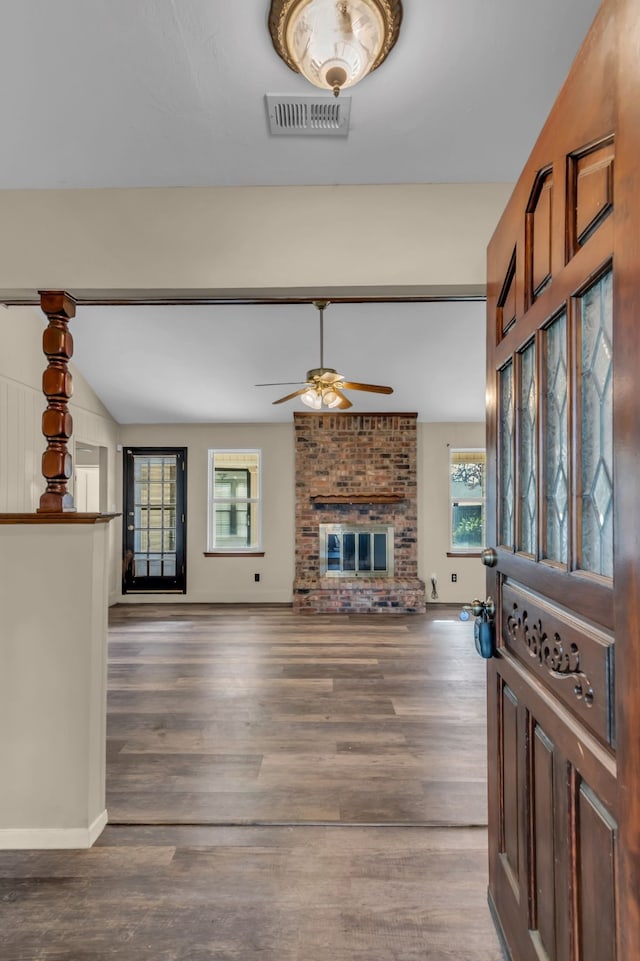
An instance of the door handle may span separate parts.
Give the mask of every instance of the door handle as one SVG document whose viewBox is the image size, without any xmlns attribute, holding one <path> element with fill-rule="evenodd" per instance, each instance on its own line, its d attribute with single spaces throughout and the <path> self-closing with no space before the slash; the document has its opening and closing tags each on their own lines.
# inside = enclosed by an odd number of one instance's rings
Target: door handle
<svg viewBox="0 0 640 961">
<path fill-rule="evenodd" d="M 490 547 L 484 549 L 481 553 L 481 561 L 483 565 L 492 568 L 496 566 L 498 561 L 498 557 L 497 552 L 494 547 Z"/>
<path fill-rule="evenodd" d="M 477 599 L 464 606 L 459 615 L 460 619 L 464 621 L 469 620 L 471 614 L 475 615 L 474 634 L 474 641 L 477 652 L 483 659 L 489 659 L 493 657 L 496 651 L 495 624 L 494 618 L 496 609 L 494 601 L 490 596 L 484 601 Z"/>
<path fill-rule="evenodd" d="M 128 531 L 134 531 L 135 529 L 134 525 L 128 525 L 127 528 Z"/>
<path fill-rule="evenodd" d="M 472 613 L 475 617 L 485 617 L 489 620 L 493 619 L 495 615 L 495 603 L 490 596 L 484 601 L 477 599 L 473 600 L 469 605 L 464 605 L 458 617 L 464 621 L 469 620 Z"/>
</svg>

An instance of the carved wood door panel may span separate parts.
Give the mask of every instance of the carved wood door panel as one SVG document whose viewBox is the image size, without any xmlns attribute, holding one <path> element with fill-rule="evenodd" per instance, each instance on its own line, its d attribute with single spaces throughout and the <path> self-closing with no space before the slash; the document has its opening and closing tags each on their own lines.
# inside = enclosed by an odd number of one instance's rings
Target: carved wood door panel
<svg viewBox="0 0 640 961">
<path fill-rule="evenodd" d="M 632 679 L 638 684 L 638 566 L 639 516 L 629 490 L 637 484 L 628 467 L 630 444 L 638 466 L 640 406 L 629 379 L 638 376 L 638 288 L 640 284 L 640 203 L 632 149 L 637 149 L 639 69 L 630 52 L 640 37 L 640 20 L 631 0 L 606 0 L 525 168 L 488 250 L 488 540 L 494 535 L 498 562 L 488 573 L 488 591 L 496 600 L 497 655 L 488 665 L 490 788 L 490 901 L 514 961 L 629 961 L 640 956 L 638 893 L 638 803 L 640 768 L 633 720 L 638 711 Z M 624 596 L 619 591 L 623 581 L 635 587 Z"/>
</svg>

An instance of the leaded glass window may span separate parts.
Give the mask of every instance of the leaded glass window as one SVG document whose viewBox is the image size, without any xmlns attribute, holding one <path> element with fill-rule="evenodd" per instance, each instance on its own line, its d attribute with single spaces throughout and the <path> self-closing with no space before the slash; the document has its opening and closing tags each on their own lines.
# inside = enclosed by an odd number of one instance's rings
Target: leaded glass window
<svg viewBox="0 0 640 961">
<path fill-rule="evenodd" d="M 536 455 L 537 447 L 536 434 L 537 412 L 535 368 L 536 356 L 535 342 L 531 342 L 523 351 L 521 356 L 520 403 L 520 434 L 519 457 L 520 505 L 520 539 L 519 550 L 534 555 L 536 551 L 537 501 L 537 476 Z"/>
<path fill-rule="evenodd" d="M 546 510 L 546 523 L 544 557 L 564 564 L 568 564 L 568 417 L 567 374 L 567 329 L 566 314 L 562 313 L 550 324 L 545 333 L 545 372 L 544 417 L 545 428 L 544 441 L 545 468 L 544 491 Z"/>
<path fill-rule="evenodd" d="M 513 364 L 510 363 L 500 371 L 499 380 L 500 408 L 500 425 L 499 448 L 500 461 L 499 476 L 499 506 L 500 510 L 499 527 L 500 543 L 512 550 L 514 543 L 514 466 L 513 461 L 514 415 L 513 395 L 514 389 Z"/>
<path fill-rule="evenodd" d="M 612 578 L 613 574 L 613 387 L 612 350 L 613 325 L 612 306 L 612 274 L 609 270 L 581 297 L 580 324 L 580 343 L 581 453 L 580 459 L 581 499 L 581 521 L 580 568 Z"/>
</svg>

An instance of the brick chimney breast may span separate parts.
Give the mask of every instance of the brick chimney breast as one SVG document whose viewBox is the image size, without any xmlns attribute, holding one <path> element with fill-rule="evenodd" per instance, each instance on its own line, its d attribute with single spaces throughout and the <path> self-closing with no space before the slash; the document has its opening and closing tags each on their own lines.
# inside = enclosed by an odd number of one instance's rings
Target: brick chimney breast
<svg viewBox="0 0 640 961">
<path fill-rule="evenodd" d="M 294 412 L 296 492 L 294 611 L 314 613 L 420 613 L 425 611 L 424 583 L 417 577 L 417 413 L 361 414 L 349 412 L 329 413 Z M 393 577 L 333 578 L 320 576 L 320 524 L 393 525 L 395 545 Z"/>
</svg>

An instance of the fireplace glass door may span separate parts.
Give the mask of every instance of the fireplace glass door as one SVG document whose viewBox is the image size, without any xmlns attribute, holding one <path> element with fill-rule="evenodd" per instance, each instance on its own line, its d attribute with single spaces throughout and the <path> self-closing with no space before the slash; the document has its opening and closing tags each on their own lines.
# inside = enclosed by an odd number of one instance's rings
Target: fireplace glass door
<svg viewBox="0 0 640 961">
<path fill-rule="evenodd" d="M 320 528 L 320 567 L 322 576 L 341 577 L 367 576 L 372 577 L 393 577 L 393 527 L 376 525 L 356 525 L 322 524 Z"/>
</svg>

